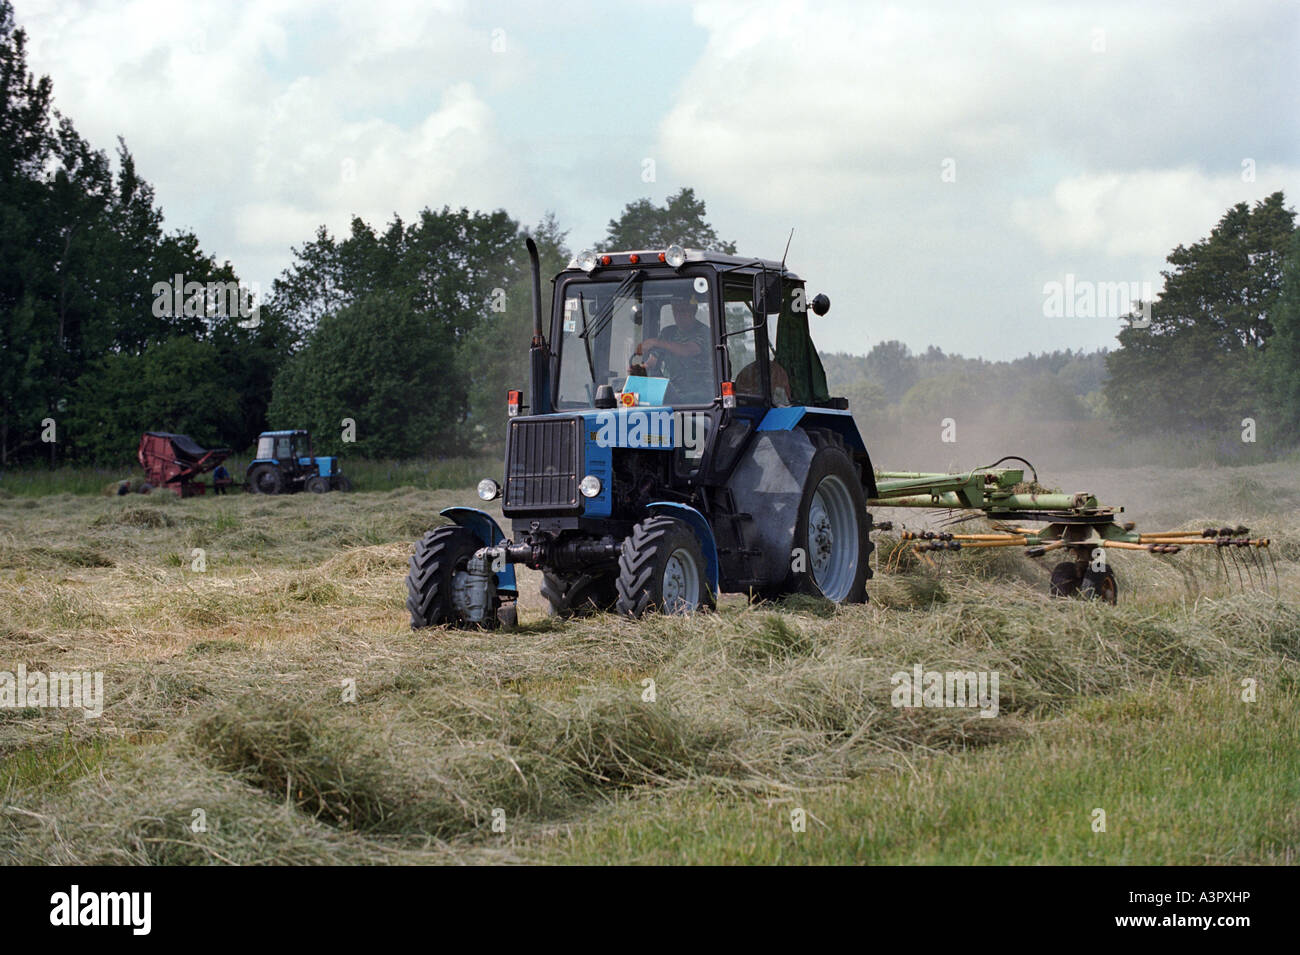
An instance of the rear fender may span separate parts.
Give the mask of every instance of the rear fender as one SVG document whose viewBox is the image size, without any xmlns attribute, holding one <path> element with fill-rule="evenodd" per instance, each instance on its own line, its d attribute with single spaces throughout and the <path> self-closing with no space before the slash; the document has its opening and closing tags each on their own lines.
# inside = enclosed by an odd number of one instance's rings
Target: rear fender
<svg viewBox="0 0 1300 955">
<path fill-rule="evenodd" d="M 758 427 L 759 432 L 786 432 L 796 429 L 826 429 L 834 432 L 842 438 L 851 456 L 858 460 L 861 467 L 865 495 L 869 498 L 878 497 L 873 467 L 863 438 L 851 413 L 846 410 L 829 409 L 810 406 L 773 407 L 766 413 Z"/>
<path fill-rule="evenodd" d="M 719 591 L 719 566 L 715 539 L 711 525 L 701 512 L 690 506 L 676 502 L 661 501 L 649 504 L 647 510 L 651 513 L 681 520 L 689 526 L 695 534 L 699 542 L 705 559 L 710 588 L 716 598 Z"/>
<path fill-rule="evenodd" d="M 480 509 L 465 507 L 450 507 L 439 511 L 440 515 L 465 528 L 473 533 L 483 546 L 496 546 L 506 537 L 493 517 Z M 517 599 L 518 593 L 514 565 L 507 563 L 502 570 L 496 572 L 496 586 L 499 594 L 510 599 Z"/>
</svg>

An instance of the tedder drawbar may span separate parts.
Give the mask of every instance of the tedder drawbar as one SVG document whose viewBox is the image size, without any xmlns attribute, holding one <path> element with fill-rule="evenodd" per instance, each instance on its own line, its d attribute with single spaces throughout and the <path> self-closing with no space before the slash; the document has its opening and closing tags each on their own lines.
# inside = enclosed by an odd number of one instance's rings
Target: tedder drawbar
<svg viewBox="0 0 1300 955">
<path fill-rule="evenodd" d="M 509 391 L 504 483 L 485 478 L 477 490 L 482 501 L 500 500 L 511 534 L 480 508 L 452 507 L 440 512 L 452 522 L 422 536 L 409 563 L 407 604 L 414 628 L 440 625 L 494 627 L 515 617 L 516 563 L 542 571 L 542 594 L 557 616 L 607 609 L 638 617 L 649 611 L 677 613 L 712 607 L 720 591 L 772 597 L 801 591 L 844 603 L 865 601 L 874 528 L 869 506 L 968 510 L 993 521 L 993 534 L 903 533 L 917 553 L 975 547 L 1023 546 L 1032 557 L 1060 550 L 1066 558 L 1052 572 L 1052 593 L 1115 601 L 1116 583 L 1103 558 L 1107 547 L 1169 553 L 1194 543 L 1229 548 L 1266 548 L 1242 528 L 1207 531 L 1203 538 L 1182 533 L 1140 534 L 1088 494 L 1044 493 L 1018 469 L 993 466 L 961 474 L 877 472 L 845 399 L 829 396 L 824 370 L 809 335 L 808 314 L 825 315 L 831 304 L 824 294 L 807 298 L 804 281 L 781 262 L 682 248 L 580 254 L 554 279 L 550 307 L 544 309 L 536 245 L 530 240 L 533 316 L 528 392 Z"/>
</svg>

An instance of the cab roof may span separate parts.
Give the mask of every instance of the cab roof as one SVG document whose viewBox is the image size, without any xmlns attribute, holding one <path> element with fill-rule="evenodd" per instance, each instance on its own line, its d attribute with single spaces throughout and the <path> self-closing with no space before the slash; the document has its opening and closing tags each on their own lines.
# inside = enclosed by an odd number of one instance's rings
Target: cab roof
<svg viewBox="0 0 1300 955">
<path fill-rule="evenodd" d="M 799 281 L 800 277 L 788 268 L 783 269 L 781 261 L 737 255 L 711 250 L 685 248 L 686 264 L 704 264 L 717 265 L 738 271 L 754 271 L 761 267 L 770 271 L 783 271 L 786 278 Z M 631 266 L 672 268 L 658 259 L 664 249 L 632 249 L 619 251 L 596 250 L 598 256 L 609 256 L 612 260 L 609 265 L 598 265 L 593 274 L 605 269 L 626 268 Z M 578 266 L 578 256 L 570 258 L 566 271 L 582 271 Z M 637 264 L 630 261 L 631 255 L 637 255 L 640 260 Z"/>
</svg>

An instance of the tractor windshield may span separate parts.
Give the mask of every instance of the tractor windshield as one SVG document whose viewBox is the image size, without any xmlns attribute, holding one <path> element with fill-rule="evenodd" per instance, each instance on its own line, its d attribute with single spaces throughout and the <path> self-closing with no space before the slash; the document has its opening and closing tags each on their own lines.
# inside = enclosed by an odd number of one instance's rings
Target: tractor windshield
<svg viewBox="0 0 1300 955">
<path fill-rule="evenodd" d="M 711 324 L 710 279 L 705 276 L 650 278 L 638 271 L 624 280 L 574 281 L 566 285 L 560 348 L 558 408 L 592 408 L 597 385 L 610 384 L 616 393 L 623 391 L 629 376 L 666 380 L 662 388 L 646 387 L 643 396 L 660 392 L 642 403 L 683 404 L 707 404 L 715 395 Z"/>
</svg>

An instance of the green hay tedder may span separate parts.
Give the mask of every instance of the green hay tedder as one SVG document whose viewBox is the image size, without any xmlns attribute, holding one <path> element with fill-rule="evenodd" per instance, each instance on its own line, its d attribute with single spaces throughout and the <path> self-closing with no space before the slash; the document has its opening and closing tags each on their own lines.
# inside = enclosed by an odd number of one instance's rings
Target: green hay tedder
<svg viewBox="0 0 1300 955">
<path fill-rule="evenodd" d="M 1092 494 L 1043 491 L 1034 472 L 1032 482 L 1026 482 L 1024 469 L 996 467 L 1004 461 L 1017 460 L 1034 470 L 1024 459 L 1007 457 L 991 466 L 962 473 L 876 472 L 877 495 L 867 502 L 871 506 L 919 508 L 952 512 L 951 526 L 983 515 L 994 526 L 991 533 L 954 533 L 943 531 L 902 531 L 911 551 L 931 563 L 930 553 L 984 548 L 1022 547 L 1027 557 L 1038 558 L 1059 550 L 1065 558 L 1052 569 L 1051 594 L 1116 602 L 1119 587 L 1105 557 L 1108 549 L 1134 550 L 1156 555 L 1174 554 L 1186 547 L 1215 547 L 1221 559 L 1226 553 L 1242 571 L 1234 552 L 1243 552 L 1253 559 L 1244 565 L 1250 575 L 1252 562 L 1264 576 L 1259 554 L 1268 552 L 1269 538 L 1252 538 L 1246 526 L 1206 528 L 1199 532 L 1181 531 L 1138 532 L 1134 523 L 1116 520 L 1124 508 L 1103 505 Z M 1022 526 L 1028 523 L 1042 524 L 1037 528 Z M 894 564 L 903 550 L 895 551 Z"/>
</svg>

